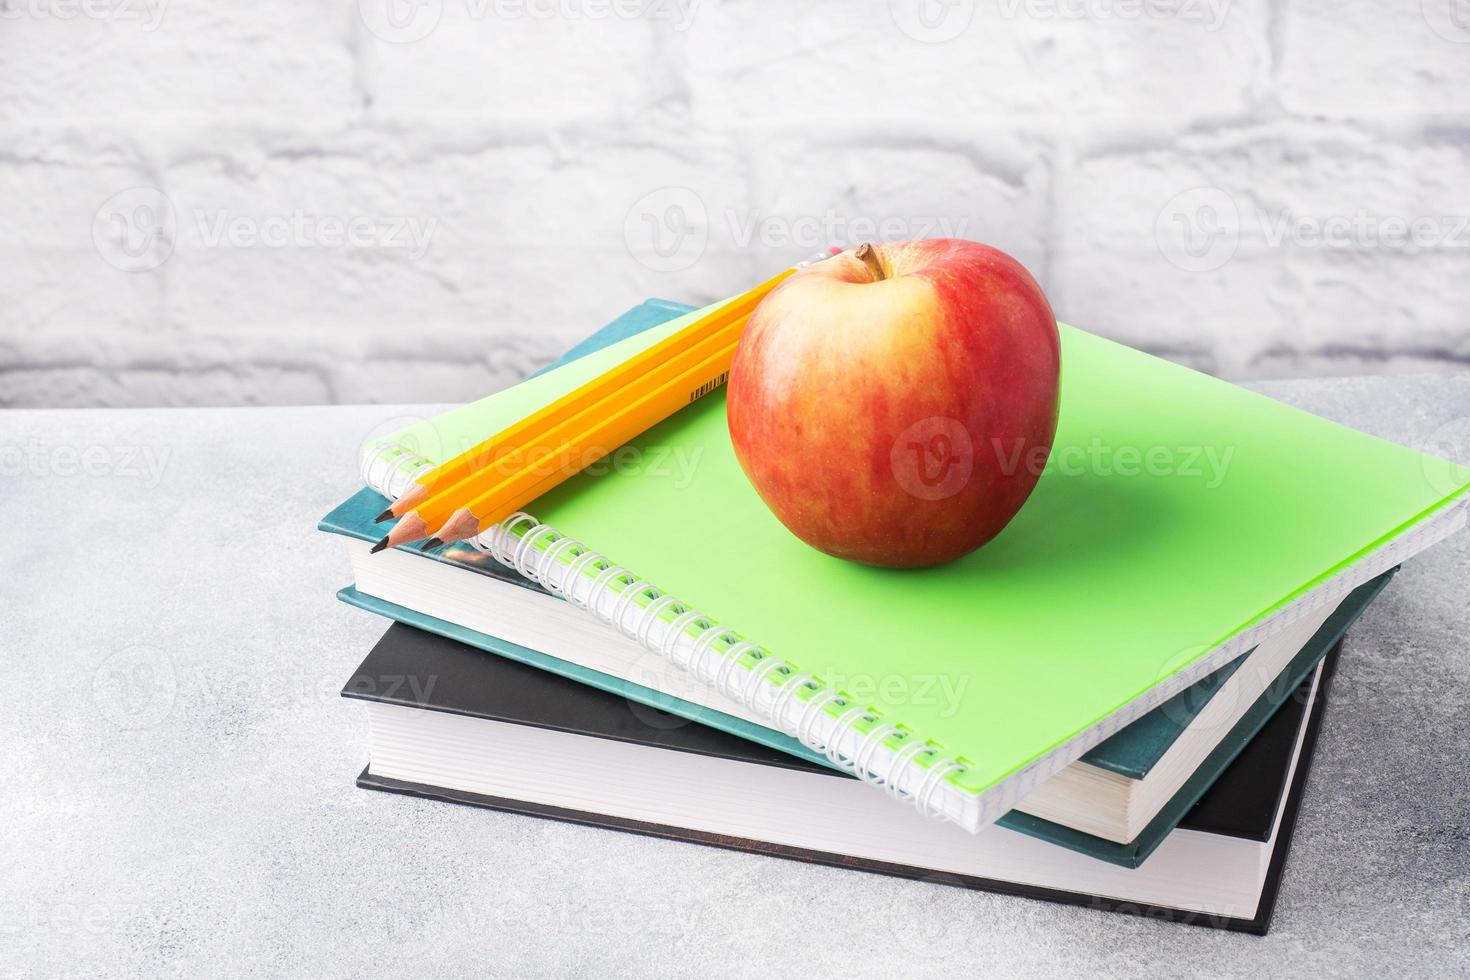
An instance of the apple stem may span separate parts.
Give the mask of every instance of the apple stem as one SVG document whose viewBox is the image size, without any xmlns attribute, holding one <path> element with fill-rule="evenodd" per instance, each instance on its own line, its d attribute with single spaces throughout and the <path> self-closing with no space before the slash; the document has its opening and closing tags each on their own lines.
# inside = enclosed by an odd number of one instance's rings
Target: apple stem
<svg viewBox="0 0 1470 980">
<path fill-rule="evenodd" d="M 874 281 L 883 281 L 887 276 L 876 250 L 871 243 L 865 243 L 857 248 L 855 254 L 858 259 L 862 261 L 874 276 Z"/>
</svg>

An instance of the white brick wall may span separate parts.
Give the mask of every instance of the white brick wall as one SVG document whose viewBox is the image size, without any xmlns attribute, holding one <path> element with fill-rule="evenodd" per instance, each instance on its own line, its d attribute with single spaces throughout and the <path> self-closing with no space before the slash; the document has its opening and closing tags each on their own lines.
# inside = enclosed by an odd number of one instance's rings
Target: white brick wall
<svg viewBox="0 0 1470 980">
<path fill-rule="evenodd" d="M 0 0 L 0 405 L 233 404 L 467 399 L 509 383 L 643 296 L 702 302 L 730 293 L 822 244 L 955 233 L 1006 248 L 1036 272 L 1062 318 L 1231 378 L 1466 368 L 1470 350 L 1470 0 L 1273 0 L 823 0 L 781 5 L 744 0 L 263 0 L 244 6 L 194 0 Z"/>
</svg>

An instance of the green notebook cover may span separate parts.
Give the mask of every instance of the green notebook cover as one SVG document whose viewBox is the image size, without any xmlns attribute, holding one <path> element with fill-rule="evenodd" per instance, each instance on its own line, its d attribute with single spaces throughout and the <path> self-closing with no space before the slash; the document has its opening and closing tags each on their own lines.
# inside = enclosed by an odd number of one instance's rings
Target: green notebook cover
<svg viewBox="0 0 1470 980">
<path fill-rule="evenodd" d="M 564 572 L 582 552 L 556 543 L 565 534 L 631 572 L 611 579 L 581 560 L 573 595 L 598 582 L 588 601 L 611 605 L 649 637 L 687 607 L 708 618 L 679 626 L 690 637 L 725 628 L 702 653 L 730 660 L 736 681 L 775 665 L 739 688 L 757 708 L 777 709 L 815 747 L 875 747 L 907 795 L 972 829 L 1003 814 L 1019 796 L 1160 702 L 1229 662 L 1301 607 L 1333 601 L 1464 522 L 1465 469 L 1342 427 L 1207 376 L 1063 325 L 1060 422 L 1051 462 L 1026 506 L 1004 532 L 980 551 L 940 569 L 892 571 L 840 562 L 801 544 L 776 521 L 739 471 L 725 428 L 723 391 L 705 398 L 634 440 L 626 458 L 652 459 L 673 449 L 698 459 L 687 480 L 624 466 L 580 474 L 533 504 L 534 519 L 509 523 L 491 543 L 534 573 L 549 548 Z M 396 451 L 440 462 L 686 324 L 683 316 L 401 434 L 398 449 L 371 452 L 363 465 L 368 484 L 395 492 Z M 957 700 L 919 697 L 936 682 L 961 692 Z M 658 623 L 638 622 L 639 612 L 657 601 Z M 517 542 L 537 521 L 544 523 L 532 540 Z M 780 686 L 810 674 L 806 687 Z"/>
</svg>

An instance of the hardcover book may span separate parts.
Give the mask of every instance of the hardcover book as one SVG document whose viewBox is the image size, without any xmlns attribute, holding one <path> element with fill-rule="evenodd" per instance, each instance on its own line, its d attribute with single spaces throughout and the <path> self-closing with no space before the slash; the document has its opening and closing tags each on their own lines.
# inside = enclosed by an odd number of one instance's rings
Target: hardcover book
<svg viewBox="0 0 1470 980">
<path fill-rule="evenodd" d="M 366 704 L 370 722 L 370 762 L 358 780 L 363 787 L 960 886 L 1005 892 L 1224 928 L 1264 933 L 1269 923 L 1337 649 L 1314 666 L 1227 767 L 1138 871 L 1119 867 L 994 826 L 973 835 L 941 823 L 916 819 L 865 790 L 848 774 L 539 669 L 399 624 L 390 628 L 342 691 Z"/>
<path fill-rule="evenodd" d="M 1354 591 L 1329 617 L 1309 620 L 1226 666 L 1128 726 L 1086 754 L 1067 775 L 1076 784 L 1069 793 L 1045 783 L 997 821 L 1001 825 L 1111 863 L 1134 868 L 1143 863 L 1315 664 L 1336 644 L 1392 577 L 1391 571 Z M 831 767 L 832 762 L 791 736 L 713 706 L 717 693 L 694 682 L 684 687 L 682 697 L 636 682 L 646 663 L 618 659 L 617 634 L 587 637 L 577 634 L 551 645 L 560 656 L 424 614 L 349 587 L 338 594 L 347 603 L 428 632 L 577 681 L 640 705 L 710 726 L 816 764 Z M 479 592 L 475 598 L 476 614 L 511 631 L 555 632 L 547 620 L 559 601 L 521 583 L 501 582 L 495 592 Z M 348 532 L 341 509 L 326 524 L 364 540 L 372 534 L 361 515 L 381 509 L 378 499 L 343 506 L 359 515 Z M 1115 784 L 1138 786 L 1163 776 L 1154 794 L 1114 792 Z M 376 592 L 396 594 L 391 584 L 372 581 Z M 479 553 L 465 548 L 467 561 L 474 563 Z M 1088 828 L 1118 832 L 1099 834 Z"/>
</svg>

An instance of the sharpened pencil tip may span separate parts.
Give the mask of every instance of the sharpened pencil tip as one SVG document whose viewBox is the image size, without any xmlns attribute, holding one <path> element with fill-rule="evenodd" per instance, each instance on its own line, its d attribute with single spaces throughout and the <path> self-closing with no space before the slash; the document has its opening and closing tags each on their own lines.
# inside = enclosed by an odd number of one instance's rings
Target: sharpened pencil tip
<svg viewBox="0 0 1470 980">
<path fill-rule="evenodd" d="M 370 554 L 376 554 L 386 549 L 389 545 L 389 537 L 385 536 L 376 543 L 373 546 L 370 550 Z"/>
<path fill-rule="evenodd" d="M 391 507 L 373 519 L 373 524 L 379 524 L 394 517 L 392 508 Z"/>
<path fill-rule="evenodd" d="M 425 541 L 422 547 L 425 551 L 439 547 L 445 543 L 440 538 L 432 537 Z"/>
</svg>

